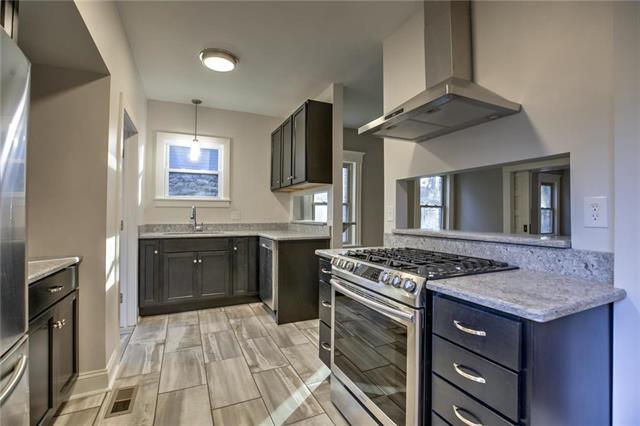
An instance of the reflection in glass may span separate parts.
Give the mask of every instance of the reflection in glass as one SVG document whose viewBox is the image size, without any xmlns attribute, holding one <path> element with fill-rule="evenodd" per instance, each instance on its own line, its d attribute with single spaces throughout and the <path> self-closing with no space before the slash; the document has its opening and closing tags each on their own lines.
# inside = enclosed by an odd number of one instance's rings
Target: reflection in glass
<svg viewBox="0 0 640 426">
<path fill-rule="evenodd" d="M 397 424 L 405 424 L 406 397 L 407 327 L 336 291 L 335 296 L 335 348 L 334 359 L 335 365 L 389 417 Z"/>
</svg>

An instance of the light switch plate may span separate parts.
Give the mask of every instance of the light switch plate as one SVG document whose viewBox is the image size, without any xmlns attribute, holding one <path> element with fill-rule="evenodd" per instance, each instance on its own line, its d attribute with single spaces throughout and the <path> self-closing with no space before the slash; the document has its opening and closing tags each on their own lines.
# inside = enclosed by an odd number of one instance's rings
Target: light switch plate
<svg viewBox="0 0 640 426">
<path fill-rule="evenodd" d="M 608 200 L 606 196 L 589 196 L 584 198 L 584 227 L 603 228 L 608 228 Z"/>
</svg>

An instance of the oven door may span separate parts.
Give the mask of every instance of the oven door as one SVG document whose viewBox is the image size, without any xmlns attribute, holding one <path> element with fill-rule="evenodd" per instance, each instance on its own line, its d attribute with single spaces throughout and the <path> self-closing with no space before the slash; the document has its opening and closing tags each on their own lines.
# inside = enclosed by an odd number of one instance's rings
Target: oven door
<svg viewBox="0 0 640 426">
<path fill-rule="evenodd" d="M 395 302 L 334 276 L 331 280 L 332 288 L 332 378 L 337 378 L 362 404 L 379 423 L 393 425 L 418 425 L 421 419 L 420 388 L 420 370 L 422 363 L 421 347 L 423 316 L 422 310 L 411 308 Z"/>
</svg>

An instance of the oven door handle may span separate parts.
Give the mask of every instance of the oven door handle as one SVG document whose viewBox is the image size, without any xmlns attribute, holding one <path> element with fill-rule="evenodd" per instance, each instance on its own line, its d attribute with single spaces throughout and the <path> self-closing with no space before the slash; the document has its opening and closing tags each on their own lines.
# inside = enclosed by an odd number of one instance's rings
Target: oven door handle
<svg viewBox="0 0 640 426">
<path fill-rule="evenodd" d="M 343 285 L 336 279 L 332 278 L 330 282 L 334 288 L 349 297 L 372 309 L 377 310 L 384 313 L 390 317 L 401 320 L 408 321 L 413 323 L 415 319 L 415 315 L 406 313 L 402 311 L 395 310 L 383 304 L 374 301 L 360 295 L 350 290 Z"/>
</svg>

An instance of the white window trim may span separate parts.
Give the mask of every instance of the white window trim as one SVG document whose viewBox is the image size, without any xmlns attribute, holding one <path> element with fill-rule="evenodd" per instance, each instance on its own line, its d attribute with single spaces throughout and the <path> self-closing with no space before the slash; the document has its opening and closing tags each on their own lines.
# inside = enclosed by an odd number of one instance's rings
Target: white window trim
<svg viewBox="0 0 640 426">
<path fill-rule="evenodd" d="M 195 204 L 204 207 L 230 207 L 230 173 L 231 139 L 227 138 L 199 135 L 198 139 L 202 148 L 218 149 L 222 160 L 218 171 L 219 197 L 207 197 L 171 196 L 167 196 L 168 170 L 167 146 L 172 145 L 190 147 L 193 140 L 193 135 L 187 134 L 164 132 L 157 132 L 156 139 L 156 158 L 155 165 L 156 183 L 155 206 L 160 207 L 183 207 Z"/>
<path fill-rule="evenodd" d="M 361 211 L 362 197 L 362 170 L 363 158 L 365 154 L 364 152 L 350 151 L 343 150 L 343 162 L 355 163 L 354 180 L 352 189 L 352 193 L 355 194 L 355 223 L 356 221 L 354 243 L 351 245 L 346 245 L 343 247 L 355 247 L 361 245 L 362 215 Z"/>
</svg>

